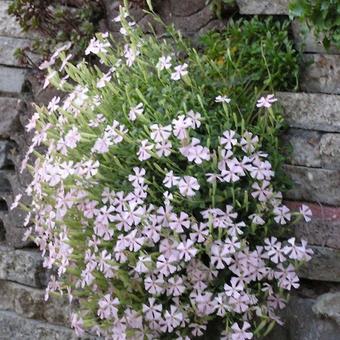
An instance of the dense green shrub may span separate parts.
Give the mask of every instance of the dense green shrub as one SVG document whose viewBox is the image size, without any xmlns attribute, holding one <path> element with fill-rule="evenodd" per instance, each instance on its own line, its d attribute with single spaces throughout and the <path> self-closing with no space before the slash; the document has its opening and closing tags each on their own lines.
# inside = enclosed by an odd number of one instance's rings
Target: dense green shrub
<svg viewBox="0 0 340 340">
<path fill-rule="evenodd" d="M 331 44 L 340 49 L 340 4 L 339 0 L 292 0 L 289 5 L 290 15 L 297 18 L 301 21 L 307 24 L 309 28 L 314 30 L 317 38 L 322 37 L 323 43 L 326 48 L 329 48 Z"/>
<path fill-rule="evenodd" d="M 295 269 L 301 262 L 311 258 L 305 242 L 297 245 L 294 238 L 284 243 L 273 237 L 290 221 L 302 216 L 309 221 L 310 211 L 306 206 L 301 207 L 301 213 L 291 213 L 283 203 L 280 191 L 286 186 L 280 170 L 283 160 L 279 150 L 278 138 L 283 122 L 274 96 L 268 93 L 273 86 L 295 84 L 296 66 L 291 62 L 295 55 L 285 35 L 255 34 L 266 26 L 281 31 L 280 24 L 257 19 L 232 23 L 223 36 L 212 34 L 204 38 L 199 52 L 170 27 L 161 41 L 152 35 L 146 36 L 133 25 L 122 8 L 120 19 L 124 28 L 124 45 L 118 45 L 111 40 L 108 34 L 96 34 L 84 53 L 96 55 L 102 62 L 102 70 L 83 61 L 75 65 L 66 61 L 63 71 L 50 69 L 45 85 L 50 83 L 66 93 L 65 98 L 54 97 L 47 108 L 39 107 L 27 126 L 28 130 L 36 129 L 32 145 L 22 168 L 27 165 L 29 155 L 34 153 L 36 160 L 31 168 L 34 179 L 26 191 L 33 199 L 31 212 L 35 223 L 34 230 L 28 229 L 27 238 L 31 233 L 44 255 L 44 267 L 57 269 L 57 277 L 52 276 L 46 292 L 67 292 L 70 299 L 79 299 L 79 307 L 71 317 L 72 325 L 80 337 L 86 330 L 109 339 L 188 339 L 206 333 L 207 324 L 213 320 L 220 325 L 221 339 L 243 340 L 263 336 L 268 325 L 279 320 L 276 311 L 284 306 L 287 293 L 300 284 Z M 47 147 L 47 154 L 39 154 L 38 147 L 42 144 Z M 58 59 L 65 60 L 67 51 L 59 51 Z M 283 70 L 292 77 L 277 77 Z M 277 60 L 290 60 L 284 67 Z M 275 55 L 269 50 L 275 46 Z"/>
</svg>

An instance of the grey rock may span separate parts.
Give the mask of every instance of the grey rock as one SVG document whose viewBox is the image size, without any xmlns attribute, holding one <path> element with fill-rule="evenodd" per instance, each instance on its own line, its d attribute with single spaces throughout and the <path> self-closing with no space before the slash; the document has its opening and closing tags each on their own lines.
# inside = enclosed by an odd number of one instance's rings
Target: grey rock
<svg viewBox="0 0 340 340">
<path fill-rule="evenodd" d="M 18 100 L 14 98 L 4 97 L 0 97 L 0 138 L 10 138 L 14 132 L 20 130 L 21 125 L 19 119 L 19 113 L 17 108 L 18 104 Z M 0 67 L 0 75 L 1 73 L 1 65 Z M 0 84 L 2 80 L 0 76 Z"/>
<path fill-rule="evenodd" d="M 25 69 L 9 67 L 5 66 L 0 66 L 0 75 L 1 73 L 0 82 L 0 92 L 10 93 L 17 94 L 19 93 L 24 89 L 26 71 Z"/>
<path fill-rule="evenodd" d="M 334 282 L 340 282 L 340 251 L 335 249 L 317 246 L 310 246 L 314 253 L 312 260 L 307 263 L 300 268 L 298 273 L 299 277 L 311 280 L 323 281 Z"/>
<path fill-rule="evenodd" d="M 15 17 L 10 16 L 7 12 L 10 1 L 0 1 L 0 35 L 2 36 L 15 37 L 27 37 L 28 35 L 27 33 L 23 33 L 20 26 L 16 20 L 15 21 Z"/>
<path fill-rule="evenodd" d="M 322 163 L 323 164 L 321 164 L 323 168 L 334 169 L 340 169 L 340 134 L 330 134 L 326 133 L 328 134 L 323 134 L 320 143 L 320 152 Z"/>
<path fill-rule="evenodd" d="M 0 170 L 7 169 L 13 166 L 13 164 L 9 157 L 9 154 L 11 151 L 15 146 L 11 141 L 5 140 L 0 140 Z M 1 122 L 0 125 L 1 127 Z"/>
<path fill-rule="evenodd" d="M 182 1 L 174 0 L 170 0 L 172 14 L 179 17 L 184 17 L 192 15 L 196 13 L 204 8 L 206 4 L 206 0 L 190 0 Z"/>
<path fill-rule="evenodd" d="M 7 340 L 9 339 L 14 340 L 74 340 L 78 339 L 72 330 L 68 328 L 60 326 L 49 324 L 45 322 L 38 321 L 24 318 L 19 316 L 13 312 L 5 311 L 0 311 L 0 339 Z M 86 336 L 84 339 L 88 339 Z"/>
<path fill-rule="evenodd" d="M 270 15 L 281 15 L 288 14 L 288 8 L 289 0 L 236 0 L 238 6 L 240 10 L 240 14 L 251 15 L 259 15 L 263 14 Z"/>
<path fill-rule="evenodd" d="M 310 201 L 332 205 L 340 205 L 340 170 L 330 170 L 326 169 L 310 168 L 302 166 L 286 165 L 284 167 L 293 182 L 293 189 L 288 191 L 286 194 L 286 198 L 294 200 Z"/>
<path fill-rule="evenodd" d="M 311 130 L 315 130 L 329 132 L 340 132 L 340 96 L 336 95 L 303 93 L 296 93 L 280 92 L 276 94 L 280 103 L 284 109 L 284 117 L 287 123 L 291 127 Z"/>
<path fill-rule="evenodd" d="M 216 18 L 210 7 L 206 6 L 201 10 L 187 17 L 173 16 L 172 20 L 176 28 L 180 30 L 184 35 L 193 35 L 201 29 L 208 25 L 210 22 Z"/>
<path fill-rule="evenodd" d="M 10 66 L 22 66 L 18 60 L 15 56 L 15 52 L 18 48 L 22 49 L 23 48 L 30 47 L 32 43 L 32 41 L 27 39 L 23 39 L 8 37 L 1 37 L 0 35 L 0 64 Z M 30 57 L 34 62 L 38 60 L 38 56 L 34 54 L 30 53 L 29 55 Z"/>
<path fill-rule="evenodd" d="M 0 296 L 2 297 L 0 300 L 0 310 L 12 311 L 23 317 L 33 319 L 40 320 L 56 324 L 65 325 L 69 323 L 69 318 L 70 308 L 64 297 L 51 296 L 48 301 L 44 300 L 45 291 L 41 289 L 37 289 L 21 285 L 13 282 L 0 280 Z"/>
<path fill-rule="evenodd" d="M 321 167 L 320 143 L 321 139 L 321 133 L 316 131 L 311 131 L 291 128 L 285 135 L 283 139 L 286 144 L 290 144 L 291 148 L 288 154 L 288 160 L 289 164 L 295 165 L 299 165 L 311 167 Z"/>
<path fill-rule="evenodd" d="M 316 315 L 313 311 L 314 299 L 301 297 L 297 295 L 293 295 L 290 299 L 287 308 L 283 311 L 282 316 L 283 320 L 285 323 L 283 327 L 279 326 L 275 327 L 272 333 L 263 340 L 339 340 L 340 328 L 336 323 L 331 320 L 322 318 Z"/>
<path fill-rule="evenodd" d="M 321 167 L 325 169 L 331 169 L 335 170 L 340 169 L 340 134 L 327 133 L 323 133 L 316 131 L 312 131 L 293 128 L 289 130 L 283 138 L 285 142 L 290 144 L 292 148 L 288 154 L 288 160 L 289 164 L 311 167 Z"/>
<path fill-rule="evenodd" d="M 304 239 L 308 241 L 308 244 L 324 246 L 340 250 L 340 223 L 339 219 L 334 218 L 333 220 L 326 219 L 313 216 L 312 220 L 307 223 L 303 221 L 298 222 L 297 224 L 292 226 L 294 234 L 297 239 Z"/>
<path fill-rule="evenodd" d="M 333 46 L 332 46 L 327 50 L 323 47 L 322 40 L 323 39 L 322 35 L 319 37 L 315 37 L 313 30 L 307 27 L 295 19 L 292 23 L 292 30 L 295 42 L 298 48 L 302 51 L 310 53 L 323 53 L 336 54 L 340 54 L 340 50 Z"/>
<path fill-rule="evenodd" d="M 340 55 L 320 54 L 305 54 L 303 58 L 303 65 L 301 79 L 301 87 L 303 91 L 310 92 L 317 92 L 335 94 L 340 94 Z"/>
<path fill-rule="evenodd" d="M 338 324 L 336 325 L 340 326 L 340 292 L 335 292 L 337 293 L 327 293 L 322 295 L 318 297 L 315 303 L 312 308 L 313 312 L 318 316 L 321 317 L 325 317 L 333 320 Z"/>
<path fill-rule="evenodd" d="M 7 280 L 12 281 L 23 284 L 28 286 L 40 288 L 47 285 L 47 274 L 42 266 L 42 258 L 40 252 L 36 250 L 15 250 L 8 246 L 0 245 L 0 280 Z"/>
</svg>

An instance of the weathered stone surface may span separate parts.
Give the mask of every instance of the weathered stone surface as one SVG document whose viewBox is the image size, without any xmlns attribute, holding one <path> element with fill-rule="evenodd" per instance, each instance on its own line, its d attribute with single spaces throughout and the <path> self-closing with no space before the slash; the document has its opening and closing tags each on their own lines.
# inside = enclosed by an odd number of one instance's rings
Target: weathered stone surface
<svg viewBox="0 0 340 340">
<path fill-rule="evenodd" d="M 316 202 L 331 205 L 340 205 L 340 170 L 333 170 L 310 168 L 301 166 L 285 165 L 285 169 L 293 182 L 293 189 L 286 193 L 286 198 L 294 200 L 299 200 Z"/>
<path fill-rule="evenodd" d="M 10 66 L 22 66 L 19 62 L 17 58 L 15 57 L 15 53 L 16 49 L 20 48 L 20 49 L 28 47 L 32 44 L 31 40 L 25 39 L 21 39 L 9 37 L 1 37 L 0 35 L 0 64 Z M 37 55 L 36 55 L 30 54 L 31 59 L 34 61 L 38 60 Z"/>
<path fill-rule="evenodd" d="M 329 132 L 340 132 L 340 96 L 336 95 L 303 93 L 297 93 L 279 92 L 277 95 L 279 101 L 284 108 L 284 116 L 289 126 L 296 128 Z"/>
<path fill-rule="evenodd" d="M 314 299 L 301 297 L 296 295 L 293 295 L 290 300 L 287 308 L 282 312 L 283 319 L 285 323 L 283 327 L 279 326 L 275 327 L 273 331 L 265 340 L 339 340 L 340 328 L 335 322 L 329 319 L 325 319 L 318 316 L 313 312 L 313 308 L 315 301 Z"/>
<path fill-rule="evenodd" d="M 186 17 L 173 17 L 172 20 L 174 23 L 176 28 L 180 30 L 183 34 L 185 34 L 189 35 L 194 34 L 204 27 L 209 24 L 209 22 L 215 19 L 215 14 L 214 14 L 209 6 L 206 7 L 190 16 Z"/>
<path fill-rule="evenodd" d="M 47 274 L 44 270 L 42 266 L 42 258 L 39 252 L 34 250 L 14 250 L 8 246 L 0 245 L 0 280 L 7 280 L 12 281 L 33 287 L 41 287 L 47 285 Z"/>
<path fill-rule="evenodd" d="M 8 158 L 10 150 L 14 147 L 12 143 L 10 141 L 6 140 L 0 140 L 0 170 L 7 169 L 13 165 L 12 161 Z M 1 127 L 1 122 L 0 124 L 0 129 Z"/>
<path fill-rule="evenodd" d="M 323 134 L 320 143 L 320 149 L 321 161 L 322 159 L 321 165 L 323 168 L 334 169 L 340 169 L 340 134 L 330 134 L 326 133 L 328 134 Z"/>
<path fill-rule="evenodd" d="M 12 312 L 4 311 L 0 311 L 0 338 L 5 340 L 9 339 L 14 340 L 74 340 L 78 339 L 72 330 L 68 328 L 34 320 L 27 319 L 19 316 Z M 86 336 L 84 339 L 88 339 Z"/>
<path fill-rule="evenodd" d="M 316 38 L 313 32 L 310 28 L 306 27 L 296 20 L 292 21 L 292 29 L 295 42 L 298 48 L 305 52 L 312 53 L 323 53 L 336 54 L 340 54 L 340 50 L 332 46 L 327 50 L 323 47 L 322 40 L 323 38 L 321 34 L 319 38 Z"/>
<path fill-rule="evenodd" d="M 299 239 L 303 239 L 307 240 L 309 244 L 324 246 L 340 250 L 340 208 L 331 207 L 310 203 L 303 203 L 309 206 L 312 211 L 313 216 L 310 222 L 306 223 L 304 220 L 300 221 L 296 224 L 292 225 L 292 233 Z M 292 211 L 298 211 L 301 204 L 301 202 L 284 202 Z"/>
<path fill-rule="evenodd" d="M 183 17 L 189 16 L 201 10 L 205 7 L 207 1 L 203 0 L 190 0 L 182 1 L 174 0 L 170 0 L 171 8 L 173 15 Z"/>
<path fill-rule="evenodd" d="M 317 298 L 317 299 L 312 309 L 315 314 L 320 317 L 324 317 L 333 320 L 337 323 L 338 326 L 340 326 L 340 292 L 335 292 L 337 293 L 331 293 L 323 294 Z"/>
<path fill-rule="evenodd" d="M 289 164 L 313 167 L 321 167 L 325 169 L 340 169 L 340 134 L 326 133 L 322 133 L 317 131 L 313 131 L 298 129 L 290 129 L 286 134 L 283 139 L 292 146 L 292 151 L 287 155 L 289 156 L 288 160 Z"/>
<path fill-rule="evenodd" d="M 253 15 L 258 15 L 262 14 L 271 15 L 279 15 L 288 14 L 288 8 L 289 0 L 236 0 L 240 10 L 240 14 Z"/>
<path fill-rule="evenodd" d="M 0 300 L 0 310 L 6 310 L 15 312 L 19 315 L 28 318 L 45 321 L 56 324 L 66 325 L 69 321 L 69 312 L 70 312 L 68 304 L 65 299 L 54 297 L 51 296 L 49 300 L 45 302 L 44 297 L 45 291 L 41 289 L 30 288 L 13 282 L 5 281 L 0 281 L 0 296 L 2 297 Z"/>
<path fill-rule="evenodd" d="M 24 85 L 25 79 L 26 70 L 25 69 L 9 67 L 5 66 L 0 66 L 0 75 L 1 73 L 0 82 L 0 92 L 11 93 L 20 93 L 22 90 Z"/>
<path fill-rule="evenodd" d="M 10 3 L 10 1 L 0 1 L 0 35 L 2 36 L 17 37 L 25 37 L 26 34 L 22 32 L 20 26 L 16 21 L 14 17 L 8 15 L 7 11 Z"/>
<path fill-rule="evenodd" d="M 10 138 L 13 132 L 16 132 L 20 127 L 19 115 L 17 107 L 18 100 L 14 98 L 0 97 L 0 138 Z M 0 73 L 1 75 L 1 70 Z M 1 79 L 0 82 L 1 84 Z"/>
<path fill-rule="evenodd" d="M 314 253 L 312 260 L 305 264 L 299 271 L 299 277 L 311 280 L 323 281 L 336 282 L 340 282 L 340 251 L 335 249 L 317 246 L 310 246 Z"/>
<path fill-rule="evenodd" d="M 320 54 L 305 54 L 303 58 L 303 67 L 301 73 L 301 87 L 304 91 L 309 92 L 316 92 L 336 94 L 340 94 L 340 55 Z"/>
</svg>

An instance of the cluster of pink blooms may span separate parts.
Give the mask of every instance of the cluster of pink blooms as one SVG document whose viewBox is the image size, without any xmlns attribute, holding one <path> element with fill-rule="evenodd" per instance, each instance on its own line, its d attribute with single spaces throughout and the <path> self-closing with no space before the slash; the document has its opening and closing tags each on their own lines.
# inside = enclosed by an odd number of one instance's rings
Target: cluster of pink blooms
<svg viewBox="0 0 340 340">
<path fill-rule="evenodd" d="M 46 297 L 53 291 L 67 291 L 70 301 L 79 297 L 78 292 L 84 292 L 94 307 L 84 307 L 80 301 L 80 310 L 71 317 L 72 326 L 80 337 L 87 331 L 109 339 L 156 339 L 169 334 L 175 339 L 188 339 L 205 334 L 209 320 L 217 318 L 225 327 L 220 339 L 237 340 L 253 339 L 254 321 L 265 317 L 280 322 L 277 312 L 286 305 L 281 292 L 299 287 L 299 280 L 295 271 L 296 264 L 310 259 L 311 253 L 304 241 L 298 243 L 293 237 L 286 242 L 270 236 L 258 244 L 253 244 L 247 229 L 276 224 L 284 225 L 292 219 L 292 214 L 282 202 L 282 195 L 274 191 L 271 181 L 275 175 L 266 153 L 261 151 L 259 137 L 246 130 L 241 134 L 228 129 L 221 134 L 216 148 L 206 147 L 193 133 L 203 125 L 201 114 L 192 110 L 182 113 L 164 125 L 154 122 L 145 127 L 146 134 L 136 143 L 135 155 L 136 163 L 122 180 L 127 182 L 126 190 L 115 190 L 115 184 L 103 179 L 101 160 L 112 156 L 110 150 L 132 142 L 133 137 L 129 135 L 134 123 L 146 114 L 147 109 L 140 103 L 130 108 L 126 114 L 131 125 L 98 114 L 94 117 L 82 116 L 82 111 L 100 107 L 100 94 L 116 71 L 112 71 L 97 84 L 97 94 L 93 95 L 86 87 L 77 86 L 62 102 L 57 97 L 52 100 L 43 120 L 37 112 L 28 124 L 28 130 L 36 129 L 29 155 L 40 144 L 48 145 L 47 154 L 36 159 L 33 168 L 33 180 L 25 193 L 33 198 L 32 207 L 35 220 L 34 231 L 30 229 L 26 236 L 33 232 L 37 243 L 44 255 L 44 267 L 57 269 L 47 288 Z M 221 192 L 239 183 L 249 191 L 250 208 L 246 216 L 242 208 L 234 206 L 231 199 L 207 206 L 194 213 L 182 203 L 194 200 L 205 186 Z M 176 173 L 176 168 L 160 168 L 162 179 L 155 184 L 151 164 L 175 156 L 190 166 L 190 173 Z M 122 56 L 127 62 L 114 67 L 131 67 L 140 52 L 126 46 Z M 85 53 L 106 53 L 110 45 L 94 38 Z M 101 134 L 92 139 L 76 124 L 78 116 L 87 121 L 88 127 L 100 129 Z M 188 73 L 188 64 L 177 65 L 169 74 L 171 81 L 177 82 Z M 173 56 L 159 57 L 156 68 L 160 73 L 171 69 Z M 275 99 L 272 95 L 259 100 L 258 107 L 269 108 Z M 232 100 L 223 94 L 215 98 L 216 105 L 228 105 Z M 310 209 L 303 205 L 300 211 L 306 220 L 310 220 Z M 79 158 L 75 156 L 85 147 L 90 151 Z M 210 164 L 211 173 L 202 171 L 203 164 Z M 58 133 L 47 134 L 52 129 Z"/>
</svg>

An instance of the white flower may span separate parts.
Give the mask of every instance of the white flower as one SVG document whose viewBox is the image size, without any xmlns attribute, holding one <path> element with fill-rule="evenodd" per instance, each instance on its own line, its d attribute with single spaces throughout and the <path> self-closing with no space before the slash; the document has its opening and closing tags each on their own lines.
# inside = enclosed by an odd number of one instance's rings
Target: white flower
<svg viewBox="0 0 340 340">
<path fill-rule="evenodd" d="M 172 66 L 171 61 L 171 57 L 169 56 L 163 56 L 161 57 L 160 57 L 158 62 L 156 66 L 157 69 L 161 71 L 161 70 L 165 69 L 169 69 Z"/>
<path fill-rule="evenodd" d="M 171 79 L 176 81 L 181 79 L 184 76 L 188 74 L 187 67 L 188 69 L 188 66 L 185 62 L 184 64 L 176 66 L 175 69 L 175 73 L 174 71 L 171 75 Z"/>
<path fill-rule="evenodd" d="M 228 97 L 224 95 L 222 96 L 220 95 L 215 98 L 215 102 L 220 103 L 230 103 L 231 101 L 232 100 Z"/>
</svg>

